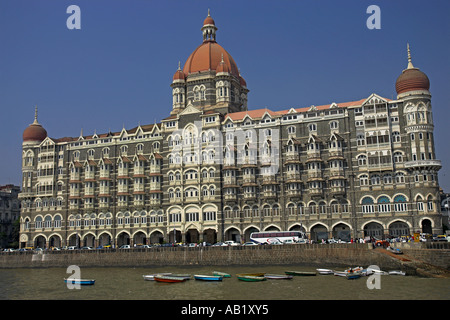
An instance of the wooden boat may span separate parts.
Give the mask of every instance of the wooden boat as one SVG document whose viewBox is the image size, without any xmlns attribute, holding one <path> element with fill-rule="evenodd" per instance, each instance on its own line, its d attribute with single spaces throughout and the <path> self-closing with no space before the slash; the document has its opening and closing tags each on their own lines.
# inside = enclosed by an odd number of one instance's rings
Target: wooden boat
<svg viewBox="0 0 450 320">
<path fill-rule="evenodd" d="M 156 275 L 155 277 L 154 275 L 154 280 L 158 282 L 175 283 L 179 282 L 183 282 L 187 280 L 186 279 L 182 277 L 166 276 L 160 275 Z"/>
<path fill-rule="evenodd" d="M 222 276 L 224 278 L 230 278 L 231 276 L 230 274 L 223 272 L 217 271 L 213 271 L 213 275 L 220 276 Z"/>
<path fill-rule="evenodd" d="M 190 280 L 191 279 L 191 275 L 189 274 L 172 274 L 169 276 L 173 277 L 182 278 L 186 280 Z"/>
<path fill-rule="evenodd" d="M 74 284 L 87 285 L 91 285 L 95 284 L 95 280 L 93 279 L 64 279 L 64 282 L 67 283 Z"/>
<path fill-rule="evenodd" d="M 391 252 L 395 254 L 403 254 L 403 253 L 400 249 L 396 248 L 391 248 L 393 247 L 389 246 L 386 249 L 386 250 Z"/>
<path fill-rule="evenodd" d="M 284 273 L 288 275 L 299 276 L 316 276 L 316 273 L 315 272 L 311 272 L 295 271 L 287 271 Z"/>
<path fill-rule="evenodd" d="M 288 275 L 272 274 L 266 274 L 263 276 L 267 279 L 281 280 L 284 279 L 288 280 L 293 279 L 293 277 L 292 275 Z"/>
<path fill-rule="evenodd" d="M 250 282 L 263 281 L 267 279 L 264 277 L 264 273 L 256 273 L 254 274 L 238 274 L 236 275 L 238 279 L 238 280 Z"/>
<path fill-rule="evenodd" d="M 316 269 L 316 271 L 320 274 L 324 275 L 328 275 L 333 274 L 333 270 L 329 269 Z"/>
<path fill-rule="evenodd" d="M 160 275 L 162 275 L 167 276 L 173 274 L 171 273 L 157 273 L 155 274 L 147 275 L 143 275 L 144 280 L 153 281 L 155 276 Z"/>
<path fill-rule="evenodd" d="M 405 276 L 406 274 L 405 272 L 398 270 L 392 270 L 394 271 L 389 271 L 388 274 L 391 275 L 398 275 Z"/>
<path fill-rule="evenodd" d="M 194 279 L 196 280 L 211 281 L 222 281 L 223 277 L 222 276 L 210 275 L 194 275 Z"/>
</svg>

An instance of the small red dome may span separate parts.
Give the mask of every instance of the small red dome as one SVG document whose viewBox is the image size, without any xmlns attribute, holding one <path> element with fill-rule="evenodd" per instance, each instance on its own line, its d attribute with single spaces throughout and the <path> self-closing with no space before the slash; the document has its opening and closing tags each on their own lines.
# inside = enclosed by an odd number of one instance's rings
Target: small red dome
<svg viewBox="0 0 450 320">
<path fill-rule="evenodd" d="M 203 23 L 203 26 L 208 25 L 215 25 L 215 22 L 209 14 L 205 19 Z"/>
<path fill-rule="evenodd" d="M 409 68 L 404 70 L 401 75 L 397 78 L 396 83 L 396 88 L 397 94 L 399 94 L 410 91 L 425 90 L 429 90 L 430 84 L 429 80 L 426 74 L 416 68 Z"/>
<path fill-rule="evenodd" d="M 178 69 L 175 73 L 173 77 L 173 81 L 178 80 L 182 80 L 184 81 L 186 77 L 184 73 L 181 69 Z"/>
<path fill-rule="evenodd" d="M 224 72 L 229 73 L 230 73 L 230 67 L 222 60 L 219 64 L 216 69 L 216 73 Z"/>
<path fill-rule="evenodd" d="M 33 141 L 38 141 L 40 142 L 44 140 L 47 136 L 47 132 L 39 123 L 35 122 L 35 123 L 31 124 L 24 130 L 23 135 L 23 140 L 24 142 Z"/>
</svg>

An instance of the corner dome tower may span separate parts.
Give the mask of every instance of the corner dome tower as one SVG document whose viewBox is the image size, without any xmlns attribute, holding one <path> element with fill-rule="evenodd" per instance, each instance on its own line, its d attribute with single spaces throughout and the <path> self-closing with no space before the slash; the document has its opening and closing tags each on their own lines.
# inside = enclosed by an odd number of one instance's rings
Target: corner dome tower
<svg viewBox="0 0 450 320">
<path fill-rule="evenodd" d="M 407 45 L 408 57 L 408 64 L 407 69 L 403 70 L 402 74 L 398 77 L 395 84 L 397 95 L 400 96 L 417 93 L 424 93 L 429 94 L 430 83 L 428 78 L 426 74 L 413 66 L 411 59 L 409 44 Z"/>
</svg>

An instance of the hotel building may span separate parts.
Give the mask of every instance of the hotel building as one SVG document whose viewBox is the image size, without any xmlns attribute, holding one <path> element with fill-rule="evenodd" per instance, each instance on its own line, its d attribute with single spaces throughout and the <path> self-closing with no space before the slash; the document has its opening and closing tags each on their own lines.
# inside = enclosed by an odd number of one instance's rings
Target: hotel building
<svg viewBox="0 0 450 320">
<path fill-rule="evenodd" d="M 209 13 L 201 28 L 203 41 L 176 71 L 171 85 L 173 102 L 166 118 L 155 124 L 141 125 L 128 130 L 68 138 L 50 138 L 37 118 L 23 133 L 21 213 L 20 245 L 39 247 L 82 245 L 89 246 L 178 242 L 213 242 L 226 240 L 247 241 L 253 231 L 301 230 L 312 240 L 331 238 L 346 240 L 371 236 L 378 238 L 394 237 L 419 232 L 437 233 L 442 231 L 438 176 L 441 163 L 435 155 L 429 78 L 412 63 L 409 47 L 407 65 L 394 84 L 398 99 L 392 100 L 373 94 L 353 101 L 275 111 L 265 109 L 247 110 L 248 87 L 233 58 L 216 40 L 217 27 Z"/>
</svg>

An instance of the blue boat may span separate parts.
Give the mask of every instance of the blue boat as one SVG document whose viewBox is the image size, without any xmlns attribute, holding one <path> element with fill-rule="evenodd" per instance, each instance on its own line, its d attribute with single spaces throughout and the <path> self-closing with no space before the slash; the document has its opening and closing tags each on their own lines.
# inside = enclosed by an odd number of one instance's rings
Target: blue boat
<svg viewBox="0 0 450 320">
<path fill-rule="evenodd" d="M 194 275 L 194 279 L 196 280 L 211 281 L 222 281 L 223 277 L 222 276 L 208 275 Z"/>
<path fill-rule="evenodd" d="M 361 273 L 359 272 L 351 272 L 353 273 L 348 273 L 346 276 L 348 280 L 355 279 L 357 279 L 361 277 Z"/>
<path fill-rule="evenodd" d="M 95 280 L 93 279 L 64 279 L 64 282 L 67 283 L 74 284 L 87 285 L 91 285 L 95 284 Z"/>
</svg>

